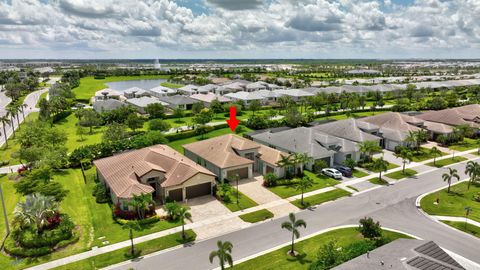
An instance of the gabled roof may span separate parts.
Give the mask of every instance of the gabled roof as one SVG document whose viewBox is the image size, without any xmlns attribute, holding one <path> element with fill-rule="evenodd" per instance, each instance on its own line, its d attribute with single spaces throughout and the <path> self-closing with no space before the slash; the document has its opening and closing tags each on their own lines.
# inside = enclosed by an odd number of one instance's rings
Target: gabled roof
<svg viewBox="0 0 480 270">
<path fill-rule="evenodd" d="M 95 166 L 104 178 L 113 193 L 120 198 L 131 198 L 135 195 L 139 195 L 142 193 L 152 193 L 154 189 L 150 186 L 139 182 L 139 178 L 151 171 L 158 171 L 164 173 L 165 179 L 162 183 L 162 187 L 167 187 L 179 185 L 183 183 L 199 173 L 210 175 L 214 174 L 174 150 L 168 146 L 164 145 L 157 145 L 149 147 L 131 151 L 94 161 Z"/>
<path fill-rule="evenodd" d="M 169 104 L 176 105 L 184 105 L 193 104 L 197 102 L 197 101 L 187 96 L 181 95 L 176 95 L 172 96 L 160 97 L 159 100 L 163 101 Z"/>
<path fill-rule="evenodd" d="M 195 94 L 190 96 L 190 98 L 200 101 L 210 103 L 214 100 L 217 99 L 221 102 L 228 102 L 231 100 L 227 98 L 222 96 L 216 95 L 214 93 L 208 92 L 210 93 L 202 94 Z"/>
<path fill-rule="evenodd" d="M 159 103 L 165 106 L 169 104 L 166 103 L 161 101 L 157 98 L 153 97 L 148 97 L 144 96 L 142 97 L 135 98 L 129 99 L 127 99 L 126 102 L 139 107 L 144 108 L 148 106 L 150 104 Z"/>
<path fill-rule="evenodd" d="M 348 118 L 350 119 L 341 120 L 319 125 L 312 127 L 313 129 L 318 130 L 331 135 L 357 142 L 372 141 L 380 141 L 381 138 L 366 132 L 362 131 L 362 127 L 367 126 L 369 130 L 374 128 L 378 129 L 379 128 L 371 124 L 368 126 L 365 122 L 361 122 L 356 120 L 352 118 Z"/>
</svg>

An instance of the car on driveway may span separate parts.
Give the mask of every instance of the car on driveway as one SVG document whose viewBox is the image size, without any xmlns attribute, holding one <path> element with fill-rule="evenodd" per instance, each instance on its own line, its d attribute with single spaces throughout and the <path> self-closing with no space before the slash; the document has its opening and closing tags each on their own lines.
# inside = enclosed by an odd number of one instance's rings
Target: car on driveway
<svg viewBox="0 0 480 270">
<path fill-rule="evenodd" d="M 326 175 L 327 176 L 331 177 L 338 180 L 342 179 L 342 173 L 337 170 L 333 168 L 324 168 L 326 169 L 322 169 L 322 173 Z"/>
<path fill-rule="evenodd" d="M 352 171 L 349 167 L 343 166 L 335 166 L 334 168 L 340 172 L 343 176 L 348 177 L 352 177 Z"/>
</svg>

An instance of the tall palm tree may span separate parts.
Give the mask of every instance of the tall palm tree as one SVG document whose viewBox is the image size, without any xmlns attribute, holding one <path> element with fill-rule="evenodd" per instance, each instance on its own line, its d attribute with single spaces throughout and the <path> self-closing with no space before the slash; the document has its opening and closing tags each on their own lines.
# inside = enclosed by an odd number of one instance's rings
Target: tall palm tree
<svg viewBox="0 0 480 270">
<path fill-rule="evenodd" d="M 213 263 L 214 258 L 218 256 L 220 267 L 220 269 L 223 270 L 225 269 L 225 263 L 228 263 L 232 268 L 233 264 L 233 260 L 231 255 L 233 247 L 232 243 L 228 241 L 223 242 L 218 240 L 217 245 L 218 249 L 210 253 L 209 258 L 210 263 Z"/>
<path fill-rule="evenodd" d="M 401 158 L 403 163 L 402 174 L 405 174 L 405 168 L 406 164 L 411 162 L 413 158 L 413 154 L 411 150 L 407 148 L 403 148 L 399 153 L 394 153 L 394 156 L 397 158 Z"/>
<path fill-rule="evenodd" d="M 380 182 L 382 179 L 382 172 L 386 172 L 388 169 L 388 162 L 383 159 L 383 157 L 380 157 L 374 161 L 373 166 L 374 169 L 379 171 L 379 176 Z"/>
<path fill-rule="evenodd" d="M 20 110 L 22 113 L 23 118 L 25 121 L 25 112 L 24 110 L 27 106 L 28 108 L 28 105 L 24 103 L 25 104 L 21 104 L 19 108 L 20 108 Z"/>
<path fill-rule="evenodd" d="M 281 168 L 287 169 L 287 168 L 292 166 L 293 165 L 292 163 L 291 156 L 287 155 L 280 154 L 280 159 L 276 164 L 277 166 Z"/>
<path fill-rule="evenodd" d="M 2 124 L 3 129 L 3 133 L 5 141 L 6 148 L 8 148 L 8 140 L 6 130 L 6 125 L 10 123 L 9 116 L 8 118 L 8 114 L 7 114 L 3 116 L 0 116 L 0 121 Z"/>
<path fill-rule="evenodd" d="M 312 162 L 313 158 L 309 156 L 305 153 L 295 153 L 291 155 L 291 159 L 295 168 L 300 168 L 300 174 L 302 174 L 304 165 L 310 162 Z M 297 166 L 301 165 L 300 166 L 300 167 Z"/>
<path fill-rule="evenodd" d="M 135 252 L 134 248 L 133 237 L 133 230 L 140 230 L 141 228 L 139 222 L 135 220 L 131 220 L 133 221 L 129 221 L 123 225 L 122 226 L 123 229 L 128 229 L 129 231 L 129 236 L 131 243 L 131 256 L 133 257 Z"/>
<path fill-rule="evenodd" d="M 182 225 L 182 239 L 185 240 L 186 238 L 185 230 L 184 227 L 186 220 L 192 221 L 192 216 L 187 207 L 183 206 L 180 206 L 182 207 L 179 207 L 176 214 L 178 218 Z"/>
<path fill-rule="evenodd" d="M 373 153 L 376 153 L 381 151 L 381 148 L 378 142 L 372 141 L 365 141 L 359 144 L 359 149 L 361 153 L 367 157 L 367 161 L 369 161 L 373 158 L 371 157 Z"/>
<path fill-rule="evenodd" d="M 312 187 L 313 185 L 313 180 L 309 177 L 305 175 L 295 184 L 296 190 L 300 190 L 301 192 L 301 204 L 304 205 L 304 193 L 307 189 Z"/>
<path fill-rule="evenodd" d="M 7 115 L 10 116 L 10 120 L 9 122 L 11 129 L 12 127 L 13 138 L 15 138 L 15 134 L 14 119 L 14 112 L 15 114 L 13 107 L 8 107 L 6 108 L 7 112 Z"/>
<path fill-rule="evenodd" d="M 42 232 L 43 228 L 48 224 L 48 218 L 53 216 L 57 212 L 58 208 L 58 203 L 56 202 L 54 197 L 49 196 L 45 196 L 39 193 L 34 193 L 26 196 L 26 201 L 17 203 L 14 213 L 14 217 L 13 222 L 21 226 L 22 227 L 35 225 L 38 234 L 39 233 Z"/>
<path fill-rule="evenodd" d="M 294 214 L 295 213 L 290 213 L 289 216 L 289 221 L 283 222 L 280 227 L 289 231 L 292 232 L 291 245 L 290 255 L 294 256 L 294 242 L 295 238 L 299 238 L 300 234 L 298 228 L 302 227 L 306 228 L 306 223 L 305 221 L 301 219 L 297 220 Z"/>
<path fill-rule="evenodd" d="M 469 190 L 471 183 L 473 183 L 477 181 L 480 176 L 480 164 L 476 162 L 472 161 L 468 161 L 466 165 L 465 172 L 465 174 L 469 175 L 470 179 L 469 178 L 467 190 Z"/>
<path fill-rule="evenodd" d="M 407 144 L 409 148 L 414 149 L 416 149 L 418 142 L 417 137 L 418 139 L 416 132 L 412 131 L 409 131 L 409 132 L 405 138 L 405 140 L 404 140 Z"/>
<path fill-rule="evenodd" d="M 436 164 L 436 157 L 441 155 L 441 151 L 438 148 L 434 146 L 434 148 L 433 146 L 430 150 L 430 153 L 433 157 L 434 158 L 433 163 L 434 167 Z"/>
<path fill-rule="evenodd" d="M 145 217 L 145 213 L 154 202 L 152 198 L 151 194 L 148 194 L 142 193 L 139 195 L 133 195 L 133 199 L 131 200 L 129 204 L 135 208 L 139 219 L 144 219 Z"/>
<path fill-rule="evenodd" d="M 444 173 L 442 176 L 443 181 L 447 181 L 448 183 L 448 188 L 447 193 L 450 193 L 450 189 L 452 180 L 454 178 L 456 178 L 458 182 L 460 178 L 457 170 L 452 168 L 448 168 L 449 172 L 448 173 Z"/>
</svg>

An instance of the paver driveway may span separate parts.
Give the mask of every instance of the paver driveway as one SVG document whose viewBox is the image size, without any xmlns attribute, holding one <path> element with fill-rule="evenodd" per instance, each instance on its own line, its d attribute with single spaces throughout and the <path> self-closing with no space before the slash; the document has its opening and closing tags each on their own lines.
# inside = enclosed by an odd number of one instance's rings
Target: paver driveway
<svg viewBox="0 0 480 270">
<path fill-rule="evenodd" d="M 187 204 L 190 208 L 190 212 L 192 216 L 193 221 L 196 222 L 223 216 L 223 215 L 227 215 L 232 212 L 227 208 L 213 196 L 203 196 L 195 198 L 188 200 Z"/>
</svg>

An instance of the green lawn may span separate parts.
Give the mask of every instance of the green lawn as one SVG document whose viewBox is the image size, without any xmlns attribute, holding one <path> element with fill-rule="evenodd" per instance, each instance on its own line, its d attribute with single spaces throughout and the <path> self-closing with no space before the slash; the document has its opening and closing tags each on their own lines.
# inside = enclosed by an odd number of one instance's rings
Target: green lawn
<svg viewBox="0 0 480 270">
<path fill-rule="evenodd" d="M 37 107 L 39 107 L 39 102 L 43 99 L 45 99 L 49 92 L 47 90 L 45 93 L 41 94 L 39 98 L 35 107 L 39 108 Z"/>
<path fill-rule="evenodd" d="M 290 180 L 280 180 L 280 184 L 276 186 L 272 187 L 268 187 L 269 190 L 277 195 L 282 198 L 287 198 L 296 195 L 301 194 L 301 190 L 297 190 L 295 186 L 299 179 L 295 178 Z M 314 183 L 311 188 L 305 190 L 305 193 L 313 191 L 319 189 L 335 185 L 339 183 L 339 182 L 331 178 L 324 175 L 317 175 L 309 171 L 304 170 L 304 174 L 310 178 Z"/>
<path fill-rule="evenodd" d="M 228 128 L 225 128 L 221 129 L 215 130 L 204 135 L 204 137 L 202 140 L 202 136 L 197 136 L 179 140 L 173 141 L 168 143 L 169 146 L 181 153 L 183 153 L 183 145 L 199 141 L 206 139 L 215 137 L 227 134 L 231 134 L 233 132 Z M 245 133 L 251 131 L 251 130 L 247 128 L 242 126 L 243 131 L 239 134 L 238 135 L 244 134 Z"/>
<path fill-rule="evenodd" d="M 417 172 L 417 171 L 410 169 L 405 169 L 405 171 L 403 174 L 402 170 L 395 172 L 384 175 L 392 179 L 398 180 L 406 177 L 410 177 L 418 173 Z"/>
<path fill-rule="evenodd" d="M 452 164 L 460 162 L 467 160 L 467 158 L 461 157 L 459 156 L 452 159 L 453 158 L 447 158 L 440 160 L 436 160 L 435 164 L 435 166 L 433 162 L 427 163 L 426 165 L 439 168 L 442 167 Z"/>
<path fill-rule="evenodd" d="M 96 92 L 100 90 L 109 87 L 104 83 L 119 81 L 137 80 L 148 79 L 165 79 L 169 77 L 166 75 L 143 75 L 141 76 L 116 76 L 108 77 L 104 79 L 96 79 L 92 76 L 86 77 L 80 79 L 80 86 L 73 89 L 73 91 L 77 100 L 83 102 L 88 103 L 90 99 Z"/>
<path fill-rule="evenodd" d="M 357 169 L 354 169 L 352 172 L 353 176 L 357 178 L 361 178 L 369 175 L 368 173 L 361 171 Z"/>
<path fill-rule="evenodd" d="M 301 209 L 303 209 L 323 203 L 328 201 L 332 201 L 338 199 L 342 197 L 348 196 L 352 193 L 350 193 L 342 189 L 335 189 L 330 191 L 322 193 L 307 197 L 304 198 L 304 205 L 301 204 L 301 199 L 300 199 L 290 202 L 294 205 Z"/>
<path fill-rule="evenodd" d="M 476 149 L 480 147 L 480 145 L 477 140 L 472 139 L 468 138 L 464 138 L 463 142 L 460 142 L 453 145 L 449 146 L 449 149 L 455 150 L 460 152 L 469 150 Z"/>
<path fill-rule="evenodd" d="M 315 119 L 318 120 L 342 120 L 353 117 L 354 118 L 360 118 L 370 116 L 377 115 L 385 113 L 385 111 L 366 111 L 364 112 L 358 112 L 352 113 L 349 115 L 346 113 L 330 116 L 326 116 L 322 115 Z"/>
<path fill-rule="evenodd" d="M 13 134 L 8 140 L 8 147 L 7 149 L 5 143 L 0 149 L 0 160 L 7 160 L 9 161 L 9 165 L 15 165 L 20 163 L 21 162 L 17 159 L 19 158 L 12 157 L 12 154 L 16 152 L 20 149 L 20 145 L 17 142 L 13 137 Z M 20 124 L 20 129 L 27 124 L 25 123 L 31 121 L 32 121 L 38 118 L 39 113 L 37 112 L 32 112 L 27 116 L 25 121 Z M 17 123 L 15 119 L 15 126 L 17 126 Z M 0 130 L 3 134 L 3 129 L 0 129 Z M 4 139 L 3 135 L 2 137 L 2 141 Z"/>
<path fill-rule="evenodd" d="M 473 200 L 473 197 L 480 192 L 480 185 L 471 185 L 469 190 L 467 190 L 468 182 L 463 182 L 451 187 L 451 192 L 447 194 L 447 189 L 442 190 L 428 195 L 421 200 L 421 206 L 423 210 L 429 214 L 434 215 L 465 217 L 465 212 L 464 208 L 468 206 L 472 208 L 469 218 L 478 222 L 480 222 L 480 203 Z M 435 201 L 439 198 L 440 204 L 434 204 Z M 438 181 L 442 181 L 439 177 Z"/>
<path fill-rule="evenodd" d="M 388 185 L 388 182 L 383 179 L 379 179 L 378 177 L 374 177 L 374 178 L 368 180 L 370 183 L 378 185 Z"/>
<path fill-rule="evenodd" d="M 441 221 L 444 223 L 455 228 L 472 235 L 478 237 L 480 237 L 480 227 L 470 224 L 466 224 L 465 222 L 445 221 Z"/>
<path fill-rule="evenodd" d="M 412 161 L 417 162 L 419 162 L 430 159 L 432 159 L 435 157 L 430 153 L 430 149 L 424 148 L 425 147 L 420 147 L 418 151 L 415 151 L 413 157 Z M 439 156 L 437 156 L 438 159 L 438 157 L 447 155 L 447 153 L 443 152 L 441 152 Z"/>
<path fill-rule="evenodd" d="M 333 240 L 341 247 L 344 247 L 356 241 L 363 240 L 363 236 L 354 228 L 344 228 L 335 230 L 318 235 L 299 242 L 295 244 L 295 250 L 300 253 L 294 258 L 286 254 L 291 246 L 287 246 L 260 256 L 234 266 L 233 269 L 238 270 L 248 269 L 267 270 L 304 270 L 308 269 L 310 265 L 316 258 L 318 250 L 324 245 Z M 383 235 L 391 241 L 400 238 L 411 238 L 399 233 L 383 230 Z M 289 232 L 285 231 L 285 235 L 278 237 L 284 237 L 285 241 L 289 241 L 290 236 Z M 300 229 L 300 233 L 302 233 L 302 229 Z"/>
<path fill-rule="evenodd" d="M 178 88 L 180 88 L 184 86 L 183 84 L 177 84 L 168 82 L 164 82 L 160 84 L 162 86 L 175 89 Z"/>
<path fill-rule="evenodd" d="M 262 209 L 257 211 L 256 211 L 246 214 L 238 216 L 243 220 L 243 221 L 251 223 L 255 223 L 261 221 L 271 218 L 275 215 L 266 209 Z"/>
<path fill-rule="evenodd" d="M 373 161 L 375 161 L 375 159 L 372 159 L 374 160 L 370 163 L 361 164 L 361 167 L 368 170 L 373 172 L 377 172 L 378 174 L 379 170 L 378 169 L 374 169 L 373 166 Z M 388 170 L 393 169 L 399 167 L 398 165 L 391 163 L 387 161 L 388 164 L 387 169 Z"/>
<path fill-rule="evenodd" d="M 130 259 L 130 247 L 128 247 L 99 255 L 86 259 L 54 268 L 52 269 L 61 270 L 66 269 L 93 270 L 102 268 L 125 261 Z M 181 232 L 169 235 L 135 245 L 135 250 L 140 252 L 139 256 L 141 256 L 158 251 L 166 249 L 185 243 L 182 239 Z M 187 230 L 186 233 L 188 237 L 186 242 L 195 241 L 196 235 L 192 230 Z"/>
<path fill-rule="evenodd" d="M 230 200 L 228 203 L 224 201 L 220 201 L 231 211 L 234 212 L 238 211 L 252 207 L 257 206 L 258 204 L 247 196 L 240 192 L 239 193 L 239 198 L 238 203 L 237 205 L 236 189 L 234 195 L 232 191 L 232 193 L 228 194 Z"/>
</svg>

